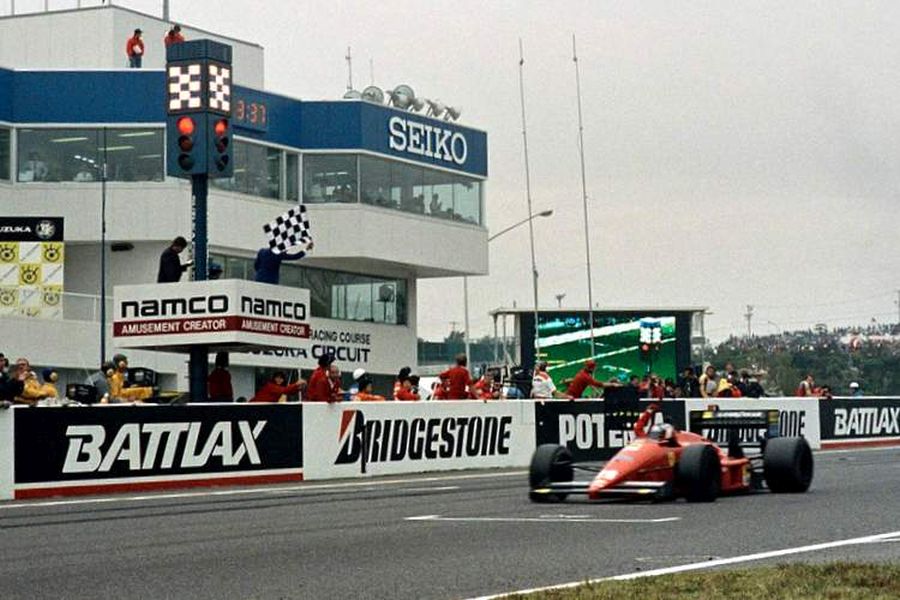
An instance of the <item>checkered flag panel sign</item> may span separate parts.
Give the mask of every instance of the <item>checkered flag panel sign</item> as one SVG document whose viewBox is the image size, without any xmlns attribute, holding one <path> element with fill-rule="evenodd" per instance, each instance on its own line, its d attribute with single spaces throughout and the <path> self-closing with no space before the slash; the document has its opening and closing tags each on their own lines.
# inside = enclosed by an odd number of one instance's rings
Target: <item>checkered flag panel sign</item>
<svg viewBox="0 0 900 600">
<path fill-rule="evenodd" d="M 209 109 L 219 111 L 226 113 L 230 113 L 231 87 L 231 68 L 216 64 L 208 64 L 208 75 Z"/>
<path fill-rule="evenodd" d="M 275 254 L 279 254 L 290 248 L 311 242 L 310 228 L 306 206 L 301 204 L 297 207 L 291 209 L 263 227 L 271 249 Z"/>
<path fill-rule="evenodd" d="M 202 76 L 200 64 L 192 64 L 188 65 L 177 65 L 168 67 L 168 111 L 194 110 L 202 108 L 203 104 Z"/>
</svg>

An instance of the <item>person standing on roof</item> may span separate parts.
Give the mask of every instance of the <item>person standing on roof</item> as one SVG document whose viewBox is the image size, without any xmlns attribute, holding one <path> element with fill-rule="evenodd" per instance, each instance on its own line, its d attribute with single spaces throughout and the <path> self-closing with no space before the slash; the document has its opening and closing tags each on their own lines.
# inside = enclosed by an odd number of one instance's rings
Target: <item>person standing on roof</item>
<svg viewBox="0 0 900 600">
<path fill-rule="evenodd" d="M 306 400 L 314 402 L 334 402 L 335 400 L 332 391 L 332 384 L 329 375 L 329 368 L 334 361 L 334 355 L 330 354 L 324 354 L 318 358 L 318 366 L 311 375 L 307 386 Z"/>
<path fill-rule="evenodd" d="M 180 25 L 176 24 L 169 30 L 164 38 L 164 44 L 166 48 L 167 48 L 175 44 L 184 42 L 185 40 L 184 36 L 182 35 Z"/>
<path fill-rule="evenodd" d="M 133 31 L 133 36 L 129 38 L 126 44 L 126 53 L 129 60 L 129 68 L 141 68 L 142 64 L 142 58 L 144 54 L 144 44 L 142 38 L 142 30 L 138 28 Z"/>
</svg>

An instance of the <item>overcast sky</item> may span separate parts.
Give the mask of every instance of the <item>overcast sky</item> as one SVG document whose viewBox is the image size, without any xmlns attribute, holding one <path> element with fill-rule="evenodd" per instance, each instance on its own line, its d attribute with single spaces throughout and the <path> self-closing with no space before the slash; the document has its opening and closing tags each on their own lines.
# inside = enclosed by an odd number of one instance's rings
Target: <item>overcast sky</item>
<svg viewBox="0 0 900 600">
<path fill-rule="evenodd" d="M 490 176 L 485 197 L 489 230 L 496 231 L 527 216 L 518 79 L 518 38 L 523 40 L 528 135 L 534 208 L 554 208 L 553 217 L 535 220 L 541 306 L 556 306 L 556 294 L 566 293 L 562 306 L 587 306 L 587 295 L 572 35 L 576 34 L 581 67 L 595 303 L 602 307 L 708 305 L 707 333 L 715 340 L 746 330 L 745 305 L 754 305 L 753 331 L 763 333 L 810 326 L 896 322 L 900 259 L 895 240 L 900 226 L 900 4 L 894 1 L 610 2 L 358 1 L 248 0 L 171 0 L 172 19 L 264 45 L 267 89 L 305 99 L 340 98 L 347 83 L 346 46 L 353 46 L 355 87 L 370 84 L 370 58 L 376 84 L 384 88 L 408 82 L 418 94 L 462 107 L 462 123 L 488 131 Z M 490 276 L 470 279 L 472 335 L 487 333 L 492 326 L 487 311 L 501 305 L 532 306 L 527 226 L 490 243 Z M 463 317 L 462 285 L 459 278 L 419 282 L 419 336 L 441 338 Z M 161 0 L 130 0 L 117 3 L 159 14 Z M 17 8 L 43 2 L 17 0 Z"/>
</svg>

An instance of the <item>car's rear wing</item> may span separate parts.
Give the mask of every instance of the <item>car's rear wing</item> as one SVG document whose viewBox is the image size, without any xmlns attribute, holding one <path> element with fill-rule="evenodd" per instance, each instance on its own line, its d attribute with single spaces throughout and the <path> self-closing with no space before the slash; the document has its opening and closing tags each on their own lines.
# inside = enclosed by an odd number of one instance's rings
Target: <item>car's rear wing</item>
<svg viewBox="0 0 900 600">
<path fill-rule="evenodd" d="M 708 410 L 693 410 L 689 412 L 689 430 L 721 444 L 725 442 L 729 445 L 748 446 L 755 446 L 760 444 L 763 440 L 780 436 L 780 412 L 776 409 L 746 410 L 725 410 L 712 409 Z"/>
</svg>

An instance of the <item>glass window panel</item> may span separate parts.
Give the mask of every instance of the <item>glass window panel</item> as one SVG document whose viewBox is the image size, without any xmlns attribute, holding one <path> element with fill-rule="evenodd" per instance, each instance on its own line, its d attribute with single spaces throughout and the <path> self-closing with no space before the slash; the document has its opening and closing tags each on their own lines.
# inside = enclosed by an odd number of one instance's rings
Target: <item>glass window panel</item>
<svg viewBox="0 0 900 600">
<path fill-rule="evenodd" d="M 304 202 L 313 203 L 353 203 L 358 202 L 357 193 L 358 188 L 357 175 L 357 156 L 352 154 L 318 155 L 304 154 L 303 159 L 303 194 Z"/>
<path fill-rule="evenodd" d="M 453 181 L 454 177 L 452 174 L 439 171 L 426 170 L 424 181 L 425 196 L 428 212 L 428 214 L 440 218 L 453 219 Z"/>
<path fill-rule="evenodd" d="M 223 178 L 211 179 L 212 184 L 218 188 L 260 197 L 277 199 L 281 198 L 281 166 L 282 154 L 281 150 L 256 144 L 252 144 L 241 140 L 235 140 L 233 149 L 234 169 L 234 176 L 227 179 Z"/>
<path fill-rule="evenodd" d="M 393 195 L 401 210 L 421 214 L 425 213 L 424 186 L 424 169 L 416 166 L 403 163 L 394 163 L 392 173 Z"/>
<path fill-rule="evenodd" d="M 10 172 L 11 134 L 9 129 L 0 128 L 0 180 L 10 180 Z"/>
<path fill-rule="evenodd" d="M 18 133 L 17 170 L 17 181 L 24 182 L 93 181 L 99 179 L 98 131 L 85 129 L 19 129 Z"/>
<path fill-rule="evenodd" d="M 163 165 L 164 129 L 108 129 L 100 133 L 100 151 L 102 160 L 104 149 L 107 163 L 107 175 L 109 181 L 133 182 L 138 181 L 163 181 Z"/>
<path fill-rule="evenodd" d="M 311 301 L 310 314 L 314 317 L 361 321 L 372 321 L 393 324 L 407 324 L 407 280 L 385 278 L 284 264 L 280 271 L 280 285 L 309 289 Z M 250 279 L 254 278 L 253 259 L 212 254 L 209 258 L 225 266 L 223 278 Z"/>
<path fill-rule="evenodd" d="M 359 156 L 360 163 L 361 193 L 362 202 L 379 206 L 392 207 L 397 207 L 391 197 L 391 161 L 365 156 Z"/>
<path fill-rule="evenodd" d="M 299 202 L 299 183 L 298 179 L 299 175 L 299 155 L 292 153 L 286 153 L 286 179 L 285 183 L 286 191 L 286 198 L 288 201 Z"/>
<path fill-rule="evenodd" d="M 480 224 L 480 181 L 458 176 L 453 186 L 454 206 L 454 214 L 460 219 L 475 224 Z"/>
<path fill-rule="evenodd" d="M 362 321 L 369 321 L 373 320 L 373 283 L 367 282 L 345 284 L 346 292 L 346 318 L 349 320 Z"/>
</svg>

